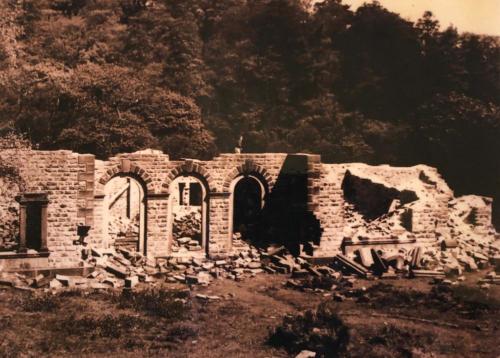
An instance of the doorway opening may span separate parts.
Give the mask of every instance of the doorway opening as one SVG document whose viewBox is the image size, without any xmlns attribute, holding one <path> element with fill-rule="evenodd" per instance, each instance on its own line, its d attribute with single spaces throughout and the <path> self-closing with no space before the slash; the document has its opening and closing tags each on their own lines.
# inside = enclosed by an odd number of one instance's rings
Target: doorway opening
<svg viewBox="0 0 500 358">
<path fill-rule="evenodd" d="M 128 250 L 145 253 L 145 215 L 146 205 L 143 185 L 137 180 L 129 176 L 124 175 L 112 178 L 105 186 L 105 195 L 104 208 L 107 213 L 105 223 L 105 228 L 110 245 L 119 248 L 124 248 Z"/>
</svg>

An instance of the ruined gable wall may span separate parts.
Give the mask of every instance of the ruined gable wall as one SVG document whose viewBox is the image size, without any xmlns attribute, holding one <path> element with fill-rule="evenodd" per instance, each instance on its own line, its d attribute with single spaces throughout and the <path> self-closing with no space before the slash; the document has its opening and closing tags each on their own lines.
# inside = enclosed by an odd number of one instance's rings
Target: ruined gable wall
<svg viewBox="0 0 500 358">
<path fill-rule="evenodd" d="M 448 219 L 448 203 L 453 197 L 453 193 L 435 169 L 424 165 L 419 165 L 411 167 L 391 167 L 387 165 L 373 166 L 360 163 L 351 163 L 349 164 L 321 164 L 319 191 L 317 198 L 319 204 L 314 212 L 320 220 L 324 231 L 320 248 L 316 251 L 316 255 L 329 256 L 340 251 L 340 246 L 344 237 L 350 237 L 358 223 L 350 221 L 346 211 L 348 206 L 341 186 L 347 171 L 356 176 L 398 191 L 412 191 L 417 195 L 418 200 L 408 205 L 412 212 L 412 231 L 418 243 L 432 245 L 436 243 L 436 229 L 445 230 Z"/>
</svg>

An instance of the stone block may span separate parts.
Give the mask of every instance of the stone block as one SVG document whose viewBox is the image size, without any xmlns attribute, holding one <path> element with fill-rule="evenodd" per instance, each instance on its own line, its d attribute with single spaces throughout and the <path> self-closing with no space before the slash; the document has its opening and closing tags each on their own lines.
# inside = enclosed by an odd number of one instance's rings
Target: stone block
<svg viewBox="0 0 500 358">
<path fill-rule="evenodd" d="M 134 288 L 139 282 L 139 277 L 137 276 L 130 276 L 132 277 L 127 277 L 125 280 L 125 288 Z"/>
</svg>

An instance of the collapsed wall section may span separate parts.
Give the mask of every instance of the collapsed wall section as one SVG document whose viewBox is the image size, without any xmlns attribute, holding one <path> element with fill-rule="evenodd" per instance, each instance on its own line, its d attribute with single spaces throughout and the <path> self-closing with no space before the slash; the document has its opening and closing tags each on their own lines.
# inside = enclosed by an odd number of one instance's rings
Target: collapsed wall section
<svg viewBox="0 0 500 358">
<path fill-rule="evenodd" d="M 338 253 L 345 242 L 371 244 L 383 242 L 387 244 L 409 243 L 413 242 L 423 245 L 437 245 L 437 231 L 447 231 L 448 211 L 448 203 L 453 197 L 453 193 L 434 168 L 422 165 L 406 168 L 396 168 L 385 165 L 379 166 L 371 166 L 359 163 L 350 164 L 322 164 L 317 198 L 319 205 L 315 211 L 316 216 L 320 219 L 324 232 L 321 245 L 315 253 L 323 256 Z"/>
</svg>

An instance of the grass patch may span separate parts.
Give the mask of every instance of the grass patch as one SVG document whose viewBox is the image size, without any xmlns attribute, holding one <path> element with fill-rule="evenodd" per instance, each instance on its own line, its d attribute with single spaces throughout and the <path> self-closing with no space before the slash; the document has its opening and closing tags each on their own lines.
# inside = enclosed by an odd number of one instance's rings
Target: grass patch
<svg viewBox="0 0 500 358">
<path fill-rule="evenodd" d="M 417 332 L 416 330 L 397 327 L 391 324 L 384 326 L 377 331 L 368 341 L 370 345 L 380 345 L 384 346 L 391 351 L 395 352 L 395 356 L 409 357 L 413 356 L 413 351 L 417 348 L 424 347 L 432 344 L 436 338 L 430 333 Z"/>
<path fill-rule="evenodd" d="M 359 297 L 358 302 L 374 308 L 397 308 L 420 307 L 424 306 L 429 307 L 440 312 L 455 312 L 468 318 L 476 319 L 481 317 L 485 314 L 500 311 L 500 302 L 487 292 L 475 287 L 471 287 L 463 285 L 454 286 L 444 285 L 436 285 L 427 293 L 409 289 L 398 288 L 389 284 L 383 283 L 379 283 L 372 286 L 365 291 L 358 290 L 353 292 L 352 295 Z"/>
<path fill-rule="evenodd" d="M 50 293 L 41 293 L 35 292 L 28 295 L 26 295 L 20 298 L 17 303 L 22 310 L 26 312 L 53 312 L 57 310 L 61 306 L 61 301 L 59 297 Z"/>
<path fill-rule="evenodd" d="M 120 338 L 125 333 L 138 328 L 148 328 L 148 322 L 143 319 L 134 316 L 122 314 L 117 316 L 107 314 L 99 318 L 89 317 L 78 318 L 71 316 L 55 321 L 54 327 L 54 331 L 67 336 L 77 336 L 83 339 L 110 338 Z"/>
<path fill-rule="evenodd" d="M 178 291 L 155 289 L 146 289 L 148 290 L 136 291 L 123 291 L 121 295 L 117 297 L 118 308 L 127 308 L 132 309 L 138 312 L 143 312 L 152 316 L 164 318 L 170 320 L 179 320 L 184 319 L 188 311 L 186 300 L 188 293 L 182 291 Z"/>
<path fill-rule="evenodd" d="M 337 315 L 335 307 L 332 303 L 323 303 L 315 310 L 308 310 L 304 314 L 293 316 L 286 316 L 281 325 L 275 328 L 272 332 L 268 341 L 272 346 L 285 348 L 290 353 L 295 354 L 303 350 L 310 350 L 316 352 L 318 357 L 337 357 L 346 351 L 350 336 L 348 327 L 344 324 L 341 318 Z"/>
</svg>

